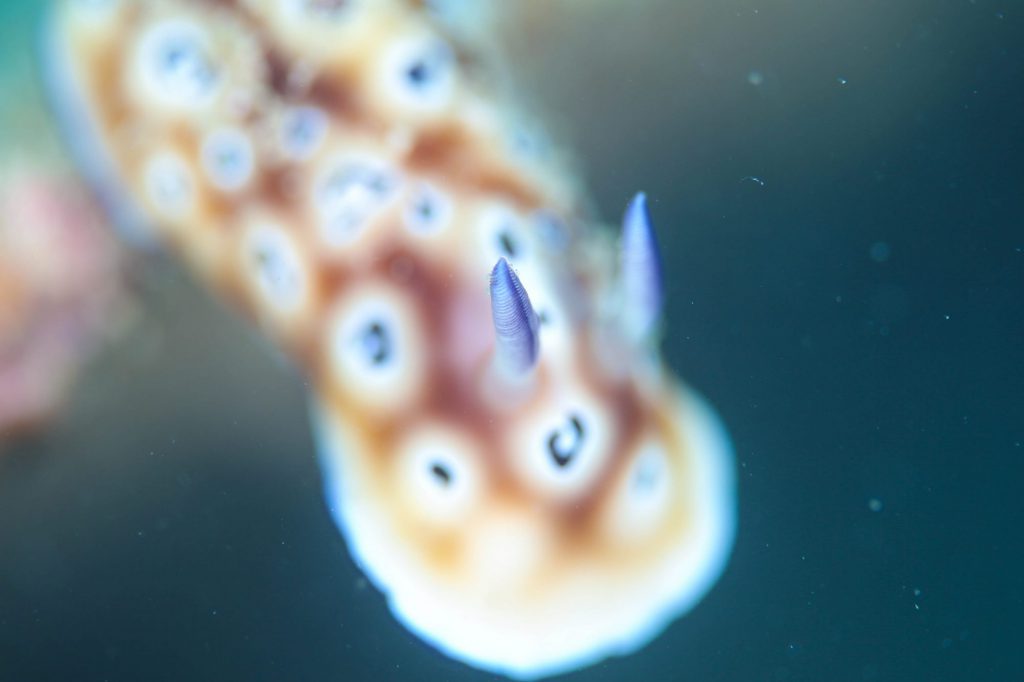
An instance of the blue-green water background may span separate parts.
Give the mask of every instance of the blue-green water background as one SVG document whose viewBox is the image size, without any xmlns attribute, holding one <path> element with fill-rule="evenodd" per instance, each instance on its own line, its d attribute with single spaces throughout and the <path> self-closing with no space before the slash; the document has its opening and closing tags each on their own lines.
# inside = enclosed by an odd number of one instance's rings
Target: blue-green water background
<svg viewBox="0 0 1024 682">
<path fill-rule="evenodd" d="M 648 190 L 663 242 L 668 280 L 666 360 L 720 409 L 736 443 L 740 486 L 739 533 L 731 564 L 708 598 L 642 652 L 567 676 L 577 680 L 1023 680 L 1024 376 L 1024 168 L 1024 4 L 983 0 L 680 2 L 665 0 L 589 14 L 512 39 L 521 82 L 581 160 L 599 209 L 612 220 L 635 189 Z M 155 265 L 139 282 L 143 317 L 88 369 L 69 409 L 46 435 L 16 445 L 0 457 L 0 680 L 478 680 L 492 678 L 438 655 L 399 625 L 352 564 L 322 502 L 300 379 L 243 325 L 171 267 Z M 35 3 L 0 5 L 4 72 L 27 65 Z M 4 121 L 24 93 L 4 88 Z M 30 134 L 13 127 L 0 135 L 7 145 Z"/>
</svg>

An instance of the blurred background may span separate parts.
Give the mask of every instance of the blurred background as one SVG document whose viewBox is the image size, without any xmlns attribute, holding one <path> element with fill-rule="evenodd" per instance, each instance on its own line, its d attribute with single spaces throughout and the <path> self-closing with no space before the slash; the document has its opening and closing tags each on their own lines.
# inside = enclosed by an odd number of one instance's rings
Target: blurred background
<svg viewBox="0 0 1024 682">
<path fill-rule="evenodd" d="M 1024 168 L 1024 6 L 987 0 L 646 0 L 631 2 L 529 2 L 501 19 L 502 49 L 522 100 L 578 158 L 600 214 L 614 223 L 635 190 L 647 190 L 665 255 L 668 290 L 666 361 L 718 408 L 734 437 L 739 475 L 739 535 L 729 567 L 707 598 L 642 652 L 566 676 L 578 680 L 1024 680 L 1019 612 L 1024 605 L 1024 506 L 1020 496 L 1024 454 Z M 323 503 L 301 377 L 245 324 L 169 262 L 135 257 L 128 271 L 137 310 L 84 369 L 65 407 L 45 430 L 0 443 L 0 680 L 493 680 L 434 652 L 390 617 L 383 599 L 356 571 Z M 42 5 L 25 0 L 0 4 L 0 153 L 58 155 L 38 90 L 33 52 Z"/>
</svg>

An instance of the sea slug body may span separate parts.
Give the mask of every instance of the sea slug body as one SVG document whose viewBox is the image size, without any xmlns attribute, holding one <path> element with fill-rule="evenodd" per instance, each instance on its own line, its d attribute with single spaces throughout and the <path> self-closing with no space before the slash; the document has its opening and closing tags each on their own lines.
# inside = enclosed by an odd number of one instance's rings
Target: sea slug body
<svg viewBox="0 0 1024 682">
<path fill-rule="evenodd" d="M 58 4 L 50 25 L 47 58 L 52 91 L 70 144 L 102 195 L 119 197 L 116 213 L 145 223 L 214 291 L 233 302 L 291 355 L 310 377 L 328 505 L 354 557 L 405 625 L 446 654 L 478 667 L 525 679 L 566 671 L 641 647 L 700 599 L 722 571 L 732 543 L 735 522 L 733 466 L 727 435 L 708 405 L 666 373 L 656 353 L 663 288 L 657 245 L 645 198 L 639 194 L 626 210 L 620 247 L 589 220 L 575 174 L 557 157 L 520 144 L 506 106 L 481 84 L 477 59 L 418 1 L 328 2 L 313 0 L 69 0 Z"/>
</svg>

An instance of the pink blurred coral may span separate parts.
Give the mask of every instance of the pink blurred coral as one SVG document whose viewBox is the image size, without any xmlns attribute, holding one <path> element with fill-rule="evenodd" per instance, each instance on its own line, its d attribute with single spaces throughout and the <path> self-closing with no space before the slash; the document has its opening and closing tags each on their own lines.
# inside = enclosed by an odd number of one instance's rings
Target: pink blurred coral
<svg viewBox="0 0 1024 682">
<path fill-rule="evenodd" d="M 38 427 L 50 418 L 65 398 L 81 365 L 94 353 L 121 296 L 118 250 L 88 194 L 72 174 L 21 164 L 10 164 L 0 175 L 0 438 Z"/>
</svg>

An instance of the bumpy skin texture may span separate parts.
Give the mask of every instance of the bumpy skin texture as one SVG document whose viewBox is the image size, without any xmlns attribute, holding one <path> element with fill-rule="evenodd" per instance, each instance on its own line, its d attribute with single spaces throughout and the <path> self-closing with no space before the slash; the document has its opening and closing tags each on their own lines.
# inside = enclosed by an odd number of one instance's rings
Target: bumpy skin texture
<svg viewBox="0 0 1024 682">
<path fill-rule="evenodd" d="M 650 345 L 622 332 L 612 241 L 584 223 L 582 195 L 564 164 L 520 133 L 504 107 L 480 85 L 480 65 L 417 2 L 300 0 L 82 1 L 63 3 L 53 21 L 51 58 L 59 99 L 73 111 L 72 143 L 86 135 L 105 156 L 93 180 L 132 205 L 214 290 L 234 301 L 301 364 L 312 379 L 328 500 L 355 557 L 408 627 L 450 654 L 476 665 L 525 678 L 554 673 L 639 647 L 700 598 L 723 567 L 733 533 L 732 471 L 726 436 L 705 405 L 666 376 Z M 502 256 L 515 268 L 539 318 L 539 364 L 522 377 L 496 371 L 487 275 Z"/>
</svg>

